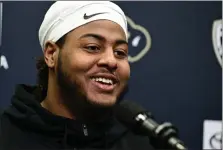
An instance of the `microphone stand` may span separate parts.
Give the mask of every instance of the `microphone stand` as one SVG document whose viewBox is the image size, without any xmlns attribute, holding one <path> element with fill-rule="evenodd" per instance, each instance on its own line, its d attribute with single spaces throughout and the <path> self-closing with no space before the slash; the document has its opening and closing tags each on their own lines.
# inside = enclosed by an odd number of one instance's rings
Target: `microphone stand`
<svg viewBox="0 0 223 150">
<path fill-rule="evenodd" d="M 160 145 L 161 145 L 166 148 L 170 149 L 179 150 L 185 150 L 187 149 L 184 145 L 182 141 L 177 138 L 178 136 L 178 131 L 171 123 L 167 122 L 164 123 L 159 125 L 159 124 L 154 121 L 146 115 L 139 114 L 135 119 L 140 123 L 143 127 L 148 129 L 147 132 L 151 132 L 148 134 L 151 135 L 151 144 L 152 144 L 156 147 L 160 147 Z"/>
</svg>

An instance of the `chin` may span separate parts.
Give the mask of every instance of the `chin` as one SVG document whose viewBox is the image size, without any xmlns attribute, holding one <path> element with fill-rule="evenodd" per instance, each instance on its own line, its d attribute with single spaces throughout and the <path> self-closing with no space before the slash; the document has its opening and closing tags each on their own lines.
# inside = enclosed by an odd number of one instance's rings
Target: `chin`
<svg viewBox="0 0 223 150">
<path fill-rule="evenodd" d="M 98 97 L 99 98 L 95 97 L 93 98 L 89 97 L 88 100 L 90 103 L 98 107 L 111 107 L 115 105 L 117 100 L 116 96 L 115 98 L 109 97 L 104 96 L 106 97 L 101 97 L 100 95 L 100 98 Z"/>
</svg>

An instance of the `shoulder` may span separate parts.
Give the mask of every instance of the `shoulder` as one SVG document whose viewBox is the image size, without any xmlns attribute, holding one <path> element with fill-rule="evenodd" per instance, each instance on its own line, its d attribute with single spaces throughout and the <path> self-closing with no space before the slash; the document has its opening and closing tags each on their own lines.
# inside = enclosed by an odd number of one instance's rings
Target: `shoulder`
<svg viewBox="0 0 223 150">
<path fill-rule="evenodd" d="M 121 146 L 121 149 L 124 150 L 155 150 L 155 149 L 152 145 L 149 137 L 138 133 L 133 132 L 129 129 L 125 128 L 127 127 L 125 126 L 117 120 L 115 118 L 116 124 L 116 128 L 121 134 L 117 140 L 115 140 L 117 145 Z M 120 147 L 119 148 L 120 150 Z"/>
<path fill-rule="evenodd" d="M 132 150 L 155 150 L 155 149 L 151 144 L 149 137 L 140 135 L 134 134 L 131 132 L 129 132 L 125 137 L 125 139 L 127 143 L 128 146 L 129 144 L 129 148 Z"/>
<path fill-rule="evenodd" d="M 23 138 L 23 136 L 19 129 L 11 122 L 10 118 L 6 115 L 5 111 L 7 111 L 7 109 L 1 109 L 0 116 L 0 149 L 8 149 L 5 147 L 9 147 L 13 145 L 17 141 Z"/>
<path fill-rule="evenodd" d="M 28 143 L 26 142 L 30 139 L 24 134 L 24 132 L 17 127 L 10 119 L 6 114 L 5 111 L 7 111 L 7 109 L 2 109 L 0 113 L 0 149 L 3 150 L 13 150 L 17 149 L 22 145 L 20 144 L 26 145 L 22 143 Z"/>
</svg>

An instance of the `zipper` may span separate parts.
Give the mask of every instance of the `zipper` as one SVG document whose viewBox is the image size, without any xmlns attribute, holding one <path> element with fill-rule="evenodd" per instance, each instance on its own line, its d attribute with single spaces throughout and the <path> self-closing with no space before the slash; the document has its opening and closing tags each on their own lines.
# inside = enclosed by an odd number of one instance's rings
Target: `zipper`
<svg viewBox="0 0 223 150">
<path fill-rule="evenodd" d="M 86 125 L 85 124 L 81 125 L 83 126 L 83 132 L 85 136 L 88 136 L 88 130 Z"/>
</svg>

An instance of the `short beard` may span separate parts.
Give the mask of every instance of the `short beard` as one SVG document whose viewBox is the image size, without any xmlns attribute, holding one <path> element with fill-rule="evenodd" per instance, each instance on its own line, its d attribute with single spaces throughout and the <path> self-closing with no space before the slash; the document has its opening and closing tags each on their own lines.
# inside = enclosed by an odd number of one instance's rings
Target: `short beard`
<svg viewBox="0 0 223 150">
<path fill-rule="evenodd" d="M 77 81 L 68 80 L 71 78 L 63 69 L 63 64 L 62 59 L 61 52 L 59 52 L 58 59 L 58 64 L 56 78 L 57 82 L 59 86 L 61 97 L 62 95 L 63 102 L 65 105 L 66 106 L 70 108 L 71 111 L 76 110 L 75 106 L 79 107 L 78 106 L 80 102 L 82 103 L 87 100 L 87 98 L 84 93 L 79 90 L 83 87 L 80 86 L 78 86 L 82 84 L 78 84 Z"/>
<path fill-rule="evenodd" d="M 63 69 L 63 63 L 60 51 L 59 54 L 58 58 L 57 77 L 57 82 L 59 86 L 64 105 L 75 115 L 75 118 L 79 118 L 78 119 L 86 122 L 91 121 L 89 122 L 96 121 L 100 121 L 110 118 L 113 114 L 113 106 L 107 107 L 94 103 L 87 99 L 86 95 L 87 94 L 82 91 L 83 87 L 81 87 L 81 83 L 78 83 L 78 80 L 74 81 L 70 80 L 71 78 Z M 119 103 L 124 96 L 127 92 L 128 90 L 128 86 L 126 86 L 123 91 L 120 95 L 116 103 Z"/>
</svg>

